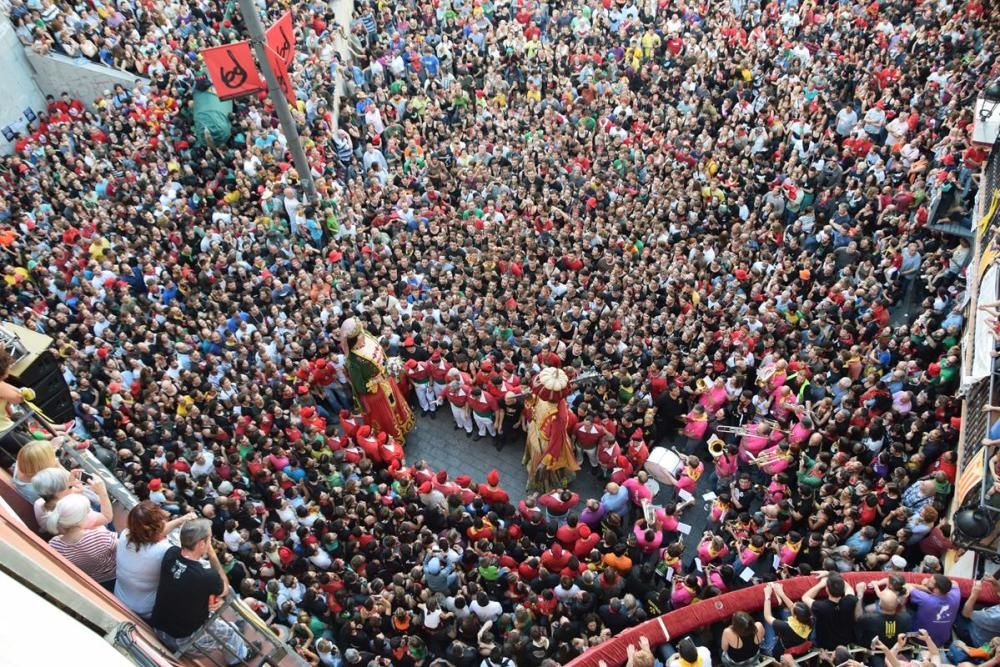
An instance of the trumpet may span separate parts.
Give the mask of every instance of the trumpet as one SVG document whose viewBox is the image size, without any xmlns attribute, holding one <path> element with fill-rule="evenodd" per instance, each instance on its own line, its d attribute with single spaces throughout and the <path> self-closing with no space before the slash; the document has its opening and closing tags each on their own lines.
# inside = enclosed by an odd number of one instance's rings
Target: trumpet
<svg viewBox="0 0 1000 667">
<path fill-rule="evenodd" d="M 707 447 L 709 452 L 713 459 L 718 460 L 726 450 L 726 443 L 716 435 L 712 435 L 707 442 Z"/>
<path fill-rule="evenodd" d="M 715 430 L 717 433 L 734 435 L 741 437 L 749 435 L 756 435 L 756 433 L 745 427 L 729 426 L 720 424 L 715 426 Z"/>
<path fill-rule="evenodd" d="M 783 459 L 786 455 L 780 450 L 769 451 L 763 452 L 755 458 L 751 459 L 751 463 L 756 466 L 764 472 L 768 473 L 767 467 Z"/>
</svg>

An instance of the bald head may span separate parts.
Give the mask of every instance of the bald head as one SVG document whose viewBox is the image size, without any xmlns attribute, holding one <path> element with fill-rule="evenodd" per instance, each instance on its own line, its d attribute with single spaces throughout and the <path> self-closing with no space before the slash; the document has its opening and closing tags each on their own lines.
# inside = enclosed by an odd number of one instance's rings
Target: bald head
<svg viewBox="0 0 1000 667">
<path fill-rule="evenodd" d="M 886 589 L 879 592 L 879 605 L 882 612 L 886 614 L 895 614 L 898 608 L 898 595 L 893 591 Z"/>
</svg>

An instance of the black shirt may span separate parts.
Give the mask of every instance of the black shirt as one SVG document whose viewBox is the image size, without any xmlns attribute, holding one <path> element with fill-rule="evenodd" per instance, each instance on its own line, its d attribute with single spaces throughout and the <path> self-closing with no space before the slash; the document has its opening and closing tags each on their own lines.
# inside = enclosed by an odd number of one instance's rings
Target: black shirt
<svg viewBox="0 0 1000 667">
<path fill-rule="evenodd" d="M 857 631 L 858 643 L 862 646 L 869 646 L 873 638 L 877 636 L 888 646 L 894 645 L 897 635 L 910 631 L 911 621 L 911 614 L 905 610 L 892 615 L 884 615 L 879 609 L 874 612 L 865 613 L 857 623 Z"/>
<path fill-rule="evenodd" d="M 221 595 L 224 589 L 222 578 L 214 569 L 206 568 L 202 562 L 184 558 L 179 547 L 173 546 L 165 554 L 161 565 L 160 580 L 151 620 L 153 627 L 162 631 L 176 639 L 182 639 L 188 637 L 201 627 L 209 616 L 209 596 Z"/>
<path fill-rule="evenodd" d="M 840 645 L 847 645 L 854 642 L 854 613 L 857 600 L 854 595 L 846 595 L 835 603 L 827 599 L 816 600 L 811 607 L 815 621 L 816 643 L 821 649 L 833 650 Z"/>
<path fill-rule="evenodd" d="M 782 648 L 786 650 L 796 647 L 808 640 L 808 636 L 802 637 L 796 633 L 785 620 L 775 619 L 772 625 L 773 629 Z"/>
</svg>

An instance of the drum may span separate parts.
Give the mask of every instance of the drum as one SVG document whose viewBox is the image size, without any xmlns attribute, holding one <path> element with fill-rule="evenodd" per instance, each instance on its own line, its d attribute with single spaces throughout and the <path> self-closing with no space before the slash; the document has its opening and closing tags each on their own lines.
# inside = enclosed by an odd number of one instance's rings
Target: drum
<svg viewBox="0 0 1000 667">
<path fill-rule="evenodd" d="M 681 460 L 678 454 L 674 450 L 662 447 L 655 447 L 650 453 L 644 467 L 651 477 L 661 483 L 668 483 L 668 478 L 665 472 L 676 475 L 681 467 Z"/>
</svg>

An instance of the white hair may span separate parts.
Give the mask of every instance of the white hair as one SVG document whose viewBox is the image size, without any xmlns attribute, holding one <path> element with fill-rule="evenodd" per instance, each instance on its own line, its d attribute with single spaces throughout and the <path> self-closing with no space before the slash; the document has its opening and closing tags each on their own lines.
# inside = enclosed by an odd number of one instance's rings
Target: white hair
<svg viewBox="0 0 1000 667">
<path fill-rule="evenodd" d="M 62 467 L 53 467 L 44 469 L 38 472 L 32 477 L 31 482 L 33 489 L 39 496 L 47 501 L 52 499 L 59 493 L 69 488 L 70 478 L 70 473 Z"/>
<path fill-rule="evenodd" d="M 66 496 L 59 500 L 54 509 L 48 516 L 46 522 L 46 530 L 53 535 L 61 535 L 69 529 L 78 526 L 85 521 L 90 514 L 91 510 L 89 498 L 82 494 L 75 493 Z"/>
</svg>

